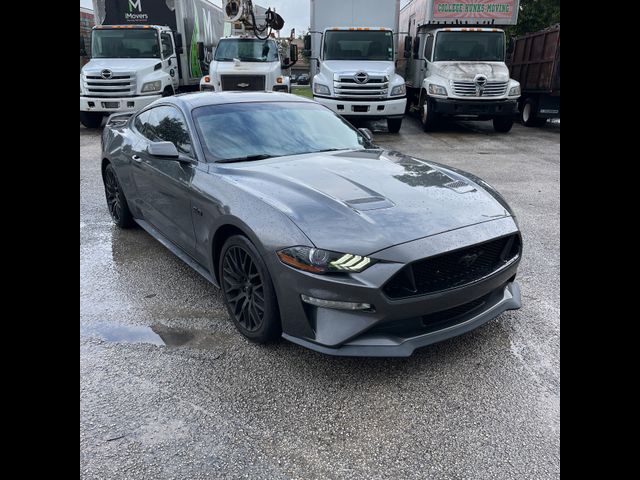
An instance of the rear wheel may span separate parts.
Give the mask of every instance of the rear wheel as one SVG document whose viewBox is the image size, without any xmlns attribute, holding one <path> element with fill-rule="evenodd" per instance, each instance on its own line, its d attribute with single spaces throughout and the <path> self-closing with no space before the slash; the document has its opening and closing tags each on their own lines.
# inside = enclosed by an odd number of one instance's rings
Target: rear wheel
<svg viewBox="0 0 640 480">
<path fill-rule="evenodd" d="M 510 116 L 501 116 L 493 118 L 493 124 L 495 131 L 502 133 L 507 133 L 512 129 L 513 123 L 513 118 Z"/>
<path fill-rule="evenodd" d="M 104 176 L 105 193 L 108 207 L 112 218 L 118 227 L 123 228 L 132 228 L 135 224 L 132 215 L 130 211 L 125 197 L 116 175 L 115 170 L 110 163 L 105 169 Z"/>
<path fill-rule="evenodd" d="M 538 104 L 534 98 L 529 97 L 525 101 L 522 107 L 521 116 L 521 121 L 525 126 L 532 127 L 538 127 L 543 125 L 546 123 L 546 119 L 538 117 Z"/>
<path fill-rule="evenodd" d="M 387 121 L 388 131 L 391 133 L 397 133 L 400 131 L 403 119 L 402 118 L 398 119 L 394 119 L 388 118 Z"/>
<path fill-rule="evenodd" d="M 281 333 L 281 327 L 275 292 L 267 267 L 256 248 L 246 237 L 239 235 L 234 235 L 227 240 L 223 246 L 220 257 L 219 270 L 219 276 L 223 294 L 228 311 L 237 329 L 249 340 L 259 343 L 266 343 L 277 339 Z"/>
<path fill-rule="evenodd" d="M 87 128 L 98 128 L 101 126 L 104 115 L 103 113 L 95 112 L 86 112 L 80 111 L 80 123 Z"/>
<path fill-rule="evenodd" d="M 433 130 L 437 122 L 437 114 L 434 110 L 432 101 L 426 94 L 420 109 L 420 120 L 424 131 L 427 132 Z"/>
</svg>

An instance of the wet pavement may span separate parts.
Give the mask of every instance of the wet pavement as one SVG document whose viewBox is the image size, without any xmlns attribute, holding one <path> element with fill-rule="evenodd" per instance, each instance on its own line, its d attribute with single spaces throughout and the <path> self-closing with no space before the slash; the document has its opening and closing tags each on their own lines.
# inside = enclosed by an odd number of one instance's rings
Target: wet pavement
<svg viewBox="0 0 640 480">
<path fill-rule="evenodd" d="M 407 118 L 399 135 L 387 134 L 383 123 L 367 124 L 379 145 L 461 168 L 480 176 L 502 192 L 517 214 L 524 238 L 524 255 L 518 275 L 523 294 L 523 309 L 506 313 L 471 333 L 417 351 L 409 359 L 372 359 L 327 357 L 283 341 L 269 347 L 251 344 L 238 334 L 229 320 L 218 291 L 141 229 L 119 231 L 110 221 L 100 180 L 100 131 L 80 128 L 80 261 L 81 479 L 315 478 L 546 479 L 559 478 L 559 124 L 530 129 L 516 124 L 509 135 L 494 133 L 490 122 L 455 122 L 425 135 L 415 119 Z"/>
</svg>

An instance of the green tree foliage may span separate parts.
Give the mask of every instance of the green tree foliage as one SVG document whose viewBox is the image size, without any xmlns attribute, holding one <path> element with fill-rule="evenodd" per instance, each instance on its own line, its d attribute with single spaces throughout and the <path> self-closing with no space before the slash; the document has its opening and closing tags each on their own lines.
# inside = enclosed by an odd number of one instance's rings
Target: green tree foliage
<svg viewBox="0 0 640 480">
<path fill-rule="evenodd" d="M 519 36 L 547 28 L 560 22 L 560 0 L 521 0 L 518 24 L 507 28 L 506 31 L 508 37 L 513 36 Z"/>
</svg>

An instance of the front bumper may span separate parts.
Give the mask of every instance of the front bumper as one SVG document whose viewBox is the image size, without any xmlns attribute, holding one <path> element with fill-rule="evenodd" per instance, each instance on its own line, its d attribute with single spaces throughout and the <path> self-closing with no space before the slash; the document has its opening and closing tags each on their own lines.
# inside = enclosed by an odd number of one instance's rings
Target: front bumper
<svg viewBox="0 0 640 480">
<path fill-rule="evenodd" d="M 314 275 L 288 267 L 271 255 L 269 266 L 277 293 L 285 339 L 323 353 L 344 356 L 408 356 L 417 348 L 464 333 L 481 325 L 507 310 L 520 308 L 520 294 L 518 285 L 514 281 L 519 260 L 481 280 L 453 289 L 401 299 L 391 299 L 384 294 L 382 289 L 387 280 L 410 262 L 517 232 L 518 228 L 512 218 L 508 217 L 452 231 L 392 247 L 372 255 L 377 259 L 385 260 L 358 274 L 344 275 Z M 367 303 L 373 305 L 373 311 L 351 311 L 316 307 L 302 302 L 300 294 L 327 300 Z"/>
<path fill-rule="evenodd" d="M 371 120 L 383 118 L 403 118 L 407 102 L 406 98 L 389 99 L 380 101 L 352 100 L 345 100 L 314 96 L 315 101 L 329 108 L 336 113 L 342 116 L 349 117 L 357 117 L 366 118 Z"/>
<path fill-rule="evenodd" d="M 434 106 L 434 111 L 441 114 L 450 115 L 478 115 L 482 116 L 486 115 L 494 117 L 497 116 L 506 116 L 515 114 L 517 110 L 517 99 L 499 100 L 471 100 L 441 99 L 432 97 Z"/>
<path fill-rule="evenodd" d="M 162 98 L 161 94 L 151 95 L 129 97 L 111 97 L 107 98 L 103 97 L 80 96 L 80 111 L 113 113 L 124 112 L 133 112 L 145 107 L 157 99 Z"/>
</svg>

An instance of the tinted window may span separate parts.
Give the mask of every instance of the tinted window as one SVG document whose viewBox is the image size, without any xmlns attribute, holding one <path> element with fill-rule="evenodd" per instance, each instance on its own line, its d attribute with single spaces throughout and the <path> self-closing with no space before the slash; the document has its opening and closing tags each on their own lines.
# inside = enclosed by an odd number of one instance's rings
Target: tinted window
<svg viewBox="0 0 640 480">
<path fill-rule="evenodd" d="M 180 152 L 186 154 L 191 154 L 192 148 L 188 130 L 181 113 L 176 108 L 167 106 L 160 106 L 146 111 L 136 117 L 134 124 L 136 128 L 147 138 L 152 141 L 168 141 L 174 143 Z"/>
<path fill-rule="evenodd" d="M 425 45 L 424 57 L 428 60 L 430 61 L 431 59 L 431 55 L 433 47 L 433 42 L 434 38 L 433 35 L 428 35 L 427 38 Z"/>
<path fill-rule="evenodd" d="M 193 116 L 199 136 L 209 158 L 214 161 L 241 158 L 257 155 L 284 156 L 334 149 L 351 149 L 360 150 L 371 145 L 360 133 L 331 111 L 317 104 L 292 102 L 280 102 L 259 103 L 255 102 L 201 107 L 193 110 Z M 287 131 L 283 136 L 277 131 Z"/>
<path fill-rule="evenodd" d="M 170 56 L 174 53 L 173 50 L 173 46 L 171 38 L 172 37 L 168 34 L 161 34 L 162 51 L 162 55 L 164 59 Z"/>
</svg>

